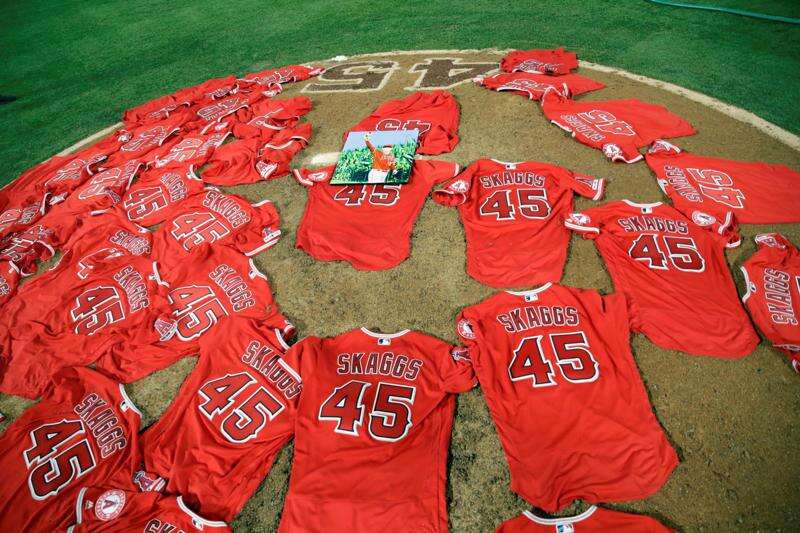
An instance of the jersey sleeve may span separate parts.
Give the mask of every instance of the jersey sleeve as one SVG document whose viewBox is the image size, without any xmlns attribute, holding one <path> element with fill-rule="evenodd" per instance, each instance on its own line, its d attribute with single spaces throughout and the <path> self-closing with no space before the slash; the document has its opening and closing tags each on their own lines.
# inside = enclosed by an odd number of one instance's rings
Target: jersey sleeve
<svg viewBox="0 0 800 533">
<path fill-rule="evenodd" d="M 252 206 L 254 208 L 255 214 L 253 218 L 249 223 L 247 228 L 237 234 L 235 240 L 235 247 L 244 254 L 249 257 L 253 256 L 271 247 L 277 243 L 281 235 L 279 214 L 273 204 L 270 200 L 265 200 Z"/>
<path fill-rule="evenodd" d="M 566 185 L 576 193 L 583 197 L 596 201 L 603 198 L 606 181 L 604 178 L 596 178 L 592 176 L 567 171 L 567 175 L 565 178 Z"/>
<path fill-rule="evenodd" d="M 621 353 L 629 349 L 630 343 L 630 332 L 633 331 L 641 332 L 641 323 L 640 314 L 638 306 L 621 292 L 616 292 L 611 294 L 599 296 L 605 321 L 617 335 L 615 337 L 618 342 L 617 350 Z"/>
<path fill-rule="evenodd" d="M 722 215 L 718 217 L 699 211 L 695 210 L 690 215 L 691 220 L 697 225 L 707 230 L 713 234 L 716 242 L 727 248 L 737 248 L 741 243 L 741 238 L 736 220 L 732 211 L 727 211 Z"/>
<path fill-rule="evenodd" d="M 448 345 L 448 354 L 442 356 L 445 360 L 440 371 L 442 380 L 442 391 L 450 393 L 460 393 L 465 392 L 471 389 L 476 385 L 477 381 L 471 362 L 470 355 L 470 349 L 465 346 L 456 346 Z"/>
<path fill-rule="evenodd" d="M 595 209 L 590 209 L 583 212 L 576 212 L 568 215 L 564 222 L 565 226 L 569 229 L 580 234 L 585 238 L 590 239 L 594 239 L 600 234 L 601 228 L 599 220 L 597 218 Z"/>
<path fill-rule="evenodd" d="M 458 356 L 469 360 L 471 365 L 480 355 L 480 346 L 479 341 L 480 331 L 477 319 L 470 308 L 465 308 L 459 314 L 456 319 L 456 332 L 466 352 L 462 353 L 456 352 Z"/>
<path fill-rule="evenodd" d="M 313 187 L 317 183 L 328 182 L 332 176 L 335 168 L 335 166 L 330 166 L 314 170 L 306 168 L 298 169 L 294 169 L 292 172 L 298 183 L 307 188 Z"/>
<path fill-rule="evenodd" d="M 430 183 L 435 184 L 440 184 L 455 177 L 459 173 L 460 169 L 459 164 L 450 162 L 437 160 L 419 160 L 414 163 L 416 172 L 419 172 L 420 176 Z"/>
<path fill-rule="evenodd" d="M 470 198 L 472 194 L 472 183 L 477 167 L 473 164 L 443 183 L 443 187 L 433 192 L 433 200 L 444 206 L 453 207 L 465 204 Z"/>
<path fill-rule="evenodd" d="M 793 248 L 793 245 L 786 237 L 779 233 L 763 233 L 755 236 L 754 240 L 759 251 L 766 249 L 772 249 L 779 250 L 781 255 L 782 256 L 786 254 L 788 250 Z"/>
</svg>

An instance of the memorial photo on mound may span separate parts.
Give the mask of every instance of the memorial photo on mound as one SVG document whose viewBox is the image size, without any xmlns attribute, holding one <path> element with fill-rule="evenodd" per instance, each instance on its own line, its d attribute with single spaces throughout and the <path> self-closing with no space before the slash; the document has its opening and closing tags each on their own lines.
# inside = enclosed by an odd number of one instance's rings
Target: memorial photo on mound
<svg viewBox="0 0 800 533">
<path fill-rule="evenodd" d="M 406 183 L 409 179 L 418 142 L 419 129 L 394 131 L 355 131 L 348 134 L 343 150 L 340 155 L 331 181 L 331 185 L 397 183 Z"/>
</svg>

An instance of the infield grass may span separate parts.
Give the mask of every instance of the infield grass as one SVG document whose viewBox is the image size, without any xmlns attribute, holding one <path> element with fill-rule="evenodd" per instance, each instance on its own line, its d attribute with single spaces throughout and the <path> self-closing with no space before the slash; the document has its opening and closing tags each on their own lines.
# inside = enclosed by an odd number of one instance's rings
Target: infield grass
<svg viewBox="0 0 800 533">
<path fill-rule="evenodd" d="M 637 0 L 617 1 L 501 2 L 474 0 L 385 2 L 333 1 L 218 1 L 168 2 L 150 1 L 8 0 L 0 4 L 0 54 L 3 64 L 0 94 L 18 96 L 18 101 L 0 106 L 0 185 L 8 182 L 25 169 L 118 120 L 125 108 L 211 77 L 263 67 L 321 59 L 340 54 L 406 49 L 567 46 L 586 60 L 611 65 L 694 89 L 751 111 L 791 131 L 800 132 L 800 108 L 795 103 L 797 81 L 800 77 L 800 27 L 727 15 L 664 7 Z M 790 16 L 800 16 L 800 3 L 774 0 L 759 1 L 723 0 L 721 5 Z"/>
</svg>

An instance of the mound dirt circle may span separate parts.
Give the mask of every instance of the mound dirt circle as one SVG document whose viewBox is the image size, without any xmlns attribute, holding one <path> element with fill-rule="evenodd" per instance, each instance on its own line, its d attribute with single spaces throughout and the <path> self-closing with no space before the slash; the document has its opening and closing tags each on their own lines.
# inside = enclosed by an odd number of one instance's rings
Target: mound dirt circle
<svg viewBox="0 0 800 533">
<path fill-rule="evenodd" d="M 800 476 L 795 444 L 800 441 L 800 401 L 797 394 L 797 379 L 786 360 L 764 344 L 746 359 L 732 362 L 662 350 L 637 334 L 631 344 L 657 416 L 681 457 L 681 464 L 663 488 L 649 499 L 610 506 L 654 516 L 668 525 L 688 531 L 707 529 L 715 531 L 800 528 L 800 496 L 795 487 Z M 506 161 L 539 160 L 608 179 L 606 200 L 627 198 L 641 203 L 665 200 L 646 164 L 611 164 L 599 151 L 580 145 L 546 120 L 535 103 L 516 95 L 489 91 L 472 83 L 471 78 L 496 71 L 500 55 L 493 51 L 431 51 L 358 56 L 325 63 L 329 70 L 319 78 L 287 86 L 279 98 L 306 94 L 315 106 L 306 118 L 315 127 L 310 146 L 295 159 L 294 166 L 326 165 L 342 146 L 342 133 L 386 99 L 402 97 L 415 90 L 449 89 L 461 105 L 460 142 L 453 152 L 435 157 L 465 165 L 483 156 Z M 295 323 L 301 335 L 332 335 L 360 325 L 388 332 L 412 327 L 455 343 L 454 319 L 461 308 L 478 302 L 494 292 L 465 275 L 465 237 L 456 211 L 427 202 L 414 228 L 411 258 L 392 270 L 376 272 L 356 271 L 347 264 L 318 262 L 294 247 L 296 229 L 304 211 L 307 191 L 288 176 L 272 182 L 229 189 L 252 200 L 272 199 L 281 214 L 283 237 L 277 245 L 254 259 L 269 279 L 283 312 Z M 505 459 L 479 388 L 459 397 L 449 461 L 448 497 L 452 531 L 486 532 L 530 506 L 510 493 Z M 694 153 L 743 160 L 761 160 L 800 168 L 800 152 L 792 146 L 797 137 L 754 120 L 750 125 L 700 99 L 586 63 L 578 72 L 603 82 L 607 88 L 579 98 L 583 100 L 634 98 L 666 107 L 690 121 L 700 133 L 674 143 Z M 263 487 L 248 504 L 233 526 L 250 531 L 273 531 L 277 526 L 290 471 L 291 448 L 284 450 Z M 194 361 L 185 360 L 128 387 L 145 416 L 144 425 L 154 421 L 173 399 Z M 611 292 L 615 290 L 592 243 L 574 236 L 562 284 Z M 727 255 L 740 292 L 745 288 L 738 266 L 756 250 L 752 239 L 758 232 L 777 231 L 800 243 L 798 225 L 742 226 L 743 245 Z M 16 417 L 29 402 L 0 396 L 0 411 Z M 590 200 L 576 199 L 576 210 L 591 206 Z"/>
</svg>

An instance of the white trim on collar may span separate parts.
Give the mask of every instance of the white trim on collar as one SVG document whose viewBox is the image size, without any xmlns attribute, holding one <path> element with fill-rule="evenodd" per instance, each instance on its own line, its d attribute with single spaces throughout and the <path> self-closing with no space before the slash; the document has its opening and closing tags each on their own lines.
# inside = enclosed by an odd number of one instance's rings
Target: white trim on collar
<svg viewBox="0 0 800 533">
<path fill-rule="evenodd" d="M 645 204 L 636 203 L 626 199 L 621 200 L 627 204 L 633 207 L 640 208 L 651 208 L 651 209 L 662 205 L 662 202 L 657 202 Z"/>
<path fill-rule="evenodd" d="M 525 161 L 512 162 L 508 162 L 495 159 L 492 158 L 491 161 L 501 164 L 506 165 L 516 165 L 524 163 Z"/>
<path fill-rule="evenodd" d="M 220 521 L 212 521 L 205 519 L 197 514 L 187 507 L 183 500 L 180 495 L 175 498 L 180 509 L 191 517 L 195 521 L 201 524 L 212 527 L 226 527 L 227 523 Z"/>
<path fill-rule="evenodd" d="M 505 291 L 509 294 L 517 296 L 529 296 L 536 295 L 550 288 L 554 284 L 551 282 L 547 282 L 539 287 L 525 291 Z"/>
<path fill-rule="evenodd" d="M 141 418 L 143 417 L 141 412 L 130 398 L 127 393 L 122 383 L 119 383 L 119 390 L 122 397 L 126 405 L 133 411 Z"/>
<path fill-rule="evenodd" d="M 585 520 L 597 510 L 597 507 L 593 505 L 583 513 L 572 517 L 557 518 L 549 519 L 543 518 L 536 515 L 530 511 L 524 511 L 523 514 L 532 521 L 539 524 L 548 525 L 553 525 L 569 523 L 570 524 Z"/>
<path fill-rule="evenodd" d="M 396 338 L 402 336 L 406 334 L 411 330 L 405 329 L 395 333 L 390 334 L 386 334 L 374 332 L 364 327 L 360 327 L 361 331 L 365 334 L 372 337 L 385 339 Z"/>
<path fill-rule="evenodd" d="M 278 328 L 274 328 L 274 333 L 281 347 L 286 351 L 287 351 L 291 348 L 283 337 L 283 335 L 280 329 Z"/>
</svg>

